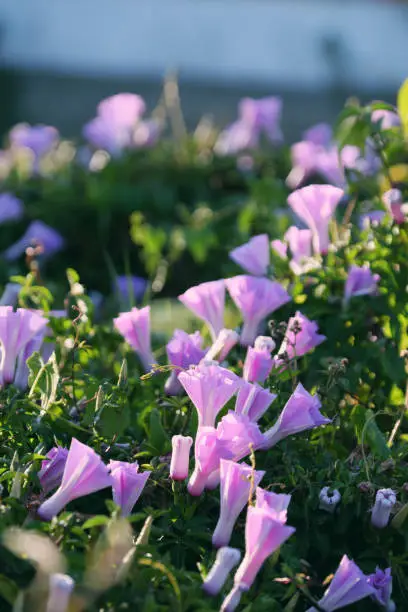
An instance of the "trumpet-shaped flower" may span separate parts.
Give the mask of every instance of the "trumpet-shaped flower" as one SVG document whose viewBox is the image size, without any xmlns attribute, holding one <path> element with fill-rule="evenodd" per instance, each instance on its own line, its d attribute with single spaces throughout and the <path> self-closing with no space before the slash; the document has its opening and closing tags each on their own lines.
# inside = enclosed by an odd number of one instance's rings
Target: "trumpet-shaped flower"
<svg viewBox="0 0 408 612">
<path fill-rule="evenodd" d="M 265 276 L 267 273 L 270 261 L 270 252 L 269 239 L 266 233 L 252 238 L 245 244 L 232 250 L 229 255 L 232 260 L 240 266 L 247 272 L 256 276 Z"/>
<path fill-rule="evenodd" d="M 250 492 L 256 488 L 266 472 L 253 470 L 251 467 L 245 464 L 240 464 L 230 460 L 225 460 L 221 459 L 220 466 L 220 513 L 218 521 L 212 537 L 212 542 L 214 547 L 219 548 L 228 545 L 234 528 L 235 523 L 244 507 L 248 503 Z"/>
<path fill-rule="evenodd" d="M 137 462 L 131 463 L 111 460 L 109 463 L 109 468 L 112 480 L 112 484 L 113 500 L 121 509 L 122 516 L 129 516 L 133 508 L 140 496 L 150 475 L 149 470 L 142 473 L 138 472 L 139 467 Z"/>
<path fill-rule="evenodd" d="M 238 390 L 241 384 L 241 380 L 229 370 L 218 365 L 202 363 L 198 366 L 182 372 L 179 375 L 179 380 L 196 408 L 198 415 L 198 427 L 207 426 L 213 427 L 219 412 Z"/>
<path fill-rule="evenodd" d="M 244 321 L 241 337 L 241 344 L 246 345 L 251 345 L 257 336 L 258 329 L 263 319 L 291 299 L 286 291 L 279 283 L 263 278 L 242 275 L 227 279 L 225 282 L 232 299 L 242 314 Z"/>
<path fill-rule="evenodd" d="M 43 489 L 46 494 L 52 490 L 60 486 L 66 463 L 68 454 L 68 449 L 61 447 L 53 447 L 47 454 L 41 465 L 41 469 L 37 474 Z"/>
<path fill-rule="evenodd" d="M 344 195 L 344 191 L 340 188 L 329 185 L 309 185 L 293 192 L 288 198 L 289 205 L 296 214 L 309 228 L 313 233 L 313 246 L 315 253 L 327 253 L 329 245 L 329 224 L 341 199 Z"/>
<path fill-rule="evenodd" d="M 151 367 L 155 362 L 151 349 L 150 328 L 150 306 L 145 307 L 140 309 L 133 307 L 130 312 L 122 313 L 114 320 L 114 326 L 138 355 L 143 367 L 146 372 L 150 371 Z"/>
<path fill-rule="evenodd" d="M 58 573 L 50 574 L 49 581 L 49 593 L 46 608 L 46 612 L 67 612 L 72 592 L 75 586 L 75 582 L 69 575 Z"/>
<path fill-rule="evenodd" d="M 404 213 L 402 208 L 403 204 L 403 199 L 401 191 L 399 189 L 393 188 L 384 193 L 382 197 L 382 200 L 387 210 L 393 218 L 397 224 L 403 224 L 406 220 L 406 216 Z"/>
<path fill-rule="evenodd" d="M 275 399 L 276 399 L 277 395 L 262 387 L 257 384 L 252 384 L 246 381 L 239 389 L 235 406 L 235 412 L 248 417 L 251 421 L 256 422 L 261 418 Z"/>
<path fill-rule="evenodd" d="M 170 467 L 170 477 L 174 480 L 184 480 L 188 477 L 189 467 L 189 460 L 190 450 L 193 443 L 193 439 L 190 436 L 176 435 L 172 437 L 172 453 Z"/>
<path fill-rule="evenodd" d="M 22 201 L 10 193 L 2 193 L 0 196 L 0 223 L 4 223 L 10 221 L 16 221 L 20 219 L 23 215 L 24 209 Z"/>
<path fill-rule="evenodd" d="M 352 265 L 349 269 L 344 291 L 344 302 L 347 304 L 351 298 L 364 295 L 373 295 L 377 293 L 377 285 L 380 279 L 379 274 L 373 274 L 368 266 L 359 267 L 359 266 Z"/>
<path fill-rule="evenodd" d="M 217 552 L 216 559 L 210 571 L 206 577 L 203 584 L 203 590 L 209 595 L 214 596 L 219 593 L 232 569 L 238 564 L 241 558 L 241 553 L 238 549 L 227 547 L 222 547 Z"/>
<path fill-rule="evenodd" d="M 221 458 L 228 459 L 232 458 L 233 453 L 229 448 L 228 441 L 220 440 L 217 434 L 217 430 L 212 427 L 199 427 L 197 433 L 195 443 L 195 468 L 188 484 L 188 490 L 191 495 L 200 497 L 206 486 L 208 478 L 211 474 L 219 469 Z"/>
<path fill-rule="evenodd" d="M 326 418 L 320 413 L 321 403 L 318 397 L 309 394 L 300 383 L 299 383 L 281 413 L 276 424 L 264 434 L 263 448 L 270 448 L 282 439 L 288 436 L 322 425 L 329 423 L 331 420 Z"/>
<path fill-rule="evenodd" d="M 176 395 L 182 392 L 183 388 L 178 379 L 180 371 L 187 368 L 192 365 L 197 365 L 205 355 L 205 351 L 202 350 L 202 344 L 203 340 L 201 334 L 197 331 L 191 335 L 182 330 L 176 329 L 166 348 L 169 363 L 175 367 L 167 381 L 166 380 L 165 390 L 168 395 Z"/>
<path fill-rule="evenodd" d="M 15 381 L 19 366 L 19 362 L 24 365 L 27 358 L 31 355 L 33 351 L 39 348 L 37 340 L 40 336 L 41 343 L 46 331 L 46 327 L 48 320 L 40 315 L 30 310 L 19 308 L 15 312 L 11 306 L 0 306 L 0 350 L 1 354 L 0 369 L 0 384 L 3 386 L 11 383 Z M 17 383 L 22 389 L 25 382 L 22 376 L 18 376 Z"/>
<path fill-rule="evenodd" d="M 26 123 L 22 123 L 15 126 L 9 133 L 9 137 L 12 147 L 29 149 L 34 155 L 36 159 L 40 158 L 49 152 L 57 143 L 59 139 L 59 134 L 56 128 L 40 124 L 32 126 Z"/>
<path fill-rule="evenodd" d="M 55 230 L 41 221 L 33 221 L 29 226 L 21 238 L 7 249 L 4 253 L 5 260 L 13 261 L 25 253 L 26 249 L 31 246 L 41 246 L 43 250 L 43 257 L 49 257 L 61 250 L 63 247 L 65 242 L 62 236 Z"/>
<path fill-rule="evenodd" d="M 301 357 L 312 350 L 326 340 L 326 336 L 322 335 L 318 333 L 318 324 L 314 321 L 310 320 L 298 310 L 294 316 L 289 319 L 284 339 L 277 355 L 278 360 L 284 353 L 291 360 L 297 357 Z"/>
<path fill-rule="evenodd" d="M 263 444 L 263 436 L 257 423 L 253 422 L 248 416 L 231 411 L 229 411 L 220 421 L 217 427 L 217 435 L 219 440 L 226 444 L 232 455 L 235 461 L 237 461 L 249 455 L 252 449 L 260 448 Z"/>
<path fill-rule="evenodd" d="M 181 302 L 199 318 L 204 321 L 208 325 L 213 341 L 215 341 L 219 333 L 224 327 L 225 289 L 225 284 L 224 280 L 220 280 L 202 283 L 196 286 L 190 288 L 183 294 L 178 297 Z"/>
<path fill-rule="evenodd" d="M 245 381 L 263 383 L 268 377 L 272 369 L 274 361 L 271 354 L 275 347 L 275 343 L 270 337 L 258 336 L 255 341 L 254 347 L 248 347 L 243 369 L 243 377 Z"/>
<path fill-rule="evenodd" d="M 374 505 L 372 509 L 371 520 L 372 525 L 378 528 L 385 528 L 388 524 L 392 510 L 396 503 L 396 497 L 395 492 L 391 489 L 381 489 L 377 491 Z"/>
<path fill-rule="evenodd" d="M 344 555 L 336 572 L 330 584 L 323 597 L 318 603 L 320 607 L 327 612 L 331 612 L 338 609 L 352 604 L 366 597 L 374 594 L 374 588 L 368 583 L 367 578 L 357 565 L 345 555 Z M 315 607 L 310 607 L 307 612 L 317 612 Z"/>
<path fill-rule="evenodd" d="M 209 361 L 217 359 L 220 363 L 225 360 L 229 353 L 239 340 L 239 334 L 233 330 L 227 329 L 222 329 L 218 335 L 217 338 L 205 355 L 205 360 Z"/>
<path fill-rule="evenodd" d="M 392 581 L 391 568 L 384 569 L 384 571 L 377 567 L 375 572 L 369 575 L 367 580 L 370 586 L 374 587 L 374 592 L 371 596 L 374 601 L 385 608 L 387 612 L 394 612 L 396 609 L 395 603 L 391 600 L 392 590 Z"/>
<path fill-rule="evenodd" d="M 45 520 L 50 520 L 55 516 L 69 503 L 73 500 L 112 485 L 112 478 L 107 468 L 100 457 L 93 449 L 73 438 L 69 450 L 65 466 L 61 484 L 57 491 L 39 507 L 38 514 Z"/>
</svg>

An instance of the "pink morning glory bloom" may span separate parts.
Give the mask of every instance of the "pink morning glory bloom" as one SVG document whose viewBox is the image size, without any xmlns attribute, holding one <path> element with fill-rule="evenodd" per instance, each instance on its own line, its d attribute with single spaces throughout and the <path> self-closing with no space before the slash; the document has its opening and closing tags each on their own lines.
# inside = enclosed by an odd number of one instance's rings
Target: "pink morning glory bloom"
<svg viewBox="0 0 408 612">
<path fill-rule="evenodd" d="M 398 127 L 401 125 L 401 121 L 399 115 L 395 112 L 384 109 L 378 109 L 373 111 L 371 115 L 371 122 L 376 123 L 381 122 L 381 129 L 390 129 L 394 127 Z"/>
<path fill-rule="evenodd" d="M 246 382 L 240 386 L 238 393 L 235 408 L 235 413 L 247 416 L 251 421 L 256 422 L 263 416 L 277 396 L 276 394 L 272 393 L 267 389 L 263 388 L 257 384 L 251 384 L 250 382 Z"/>
<path fill-rule="evenodd" d="M 150 306 L 139 309 L 135 307 L 128 312 L 122 313 L 114 320 L 114 326 L 137 354 L 146 373 L 151 370 L 151 366 L 155 363 L 151 348 L 150 327 Z"/>
<path fill-rule="evenodd" d="M 24 209 L 22 201 L 10 193 L 2 193 L 0 196 L 0 223 L 20 220 L 24 213 Z"/>
<path fill-rule="evenodd" d="M 293 192 L 288 198 L 288 203 L 293 211 L 309 228 L 313 233 L 313 246 L 315 253 L 327 253 L 329 246 L 329 224 L 341 199 L 344 195 L 344 191 L 340 188 L 329 185 L 309 185 Z"/>
<path fill-rule="evenodd" d="M 385 608 L 386 612 L 394 612 L 396 609 L 395 603 L 391 600 L 392 590 L 392 581 L 391 568 L 384 569 L 384 571 L 377 567 L 375 572 L 369 575 L 367 579 L 369 585 L 374 588 L 374 592 L 371 596 L 373 600 L 381 606 Z"/>
<path fill-rule="evenodd" d="M 248 347 L 244 364 L 243 373 L 244 381 L 264 383 L 268 377 L 273 367 L 274 360 L 271 356 L 271 351 L 266 349 L 256 347 Z"/>
<path fill-rule="evenodd" d="M 401 191 L 398 189 L 394 188 L 385 192 L 382 197 L 382 200 L 389 214 L 393 217 L 394 221 L 398 224 L 402 224 L 406 221 L 406 217 L 404 213 L 402 208 L 403 204 L 403 199 Z"/>
<path fill-rule="evenodd" d="M 82 135 L 89 144 L 96 149 L 102 149 L 106 151 L 111 155 L 115 157 L 119 156 L 124 149 L 130 146 L 131 142 L 132 132 L 130 128 L 122 126 L 118 126 L 109 122 L 104 118 L 97 116 L 89 121 L 83 126 Z"/>
<path fill-rule="evenodd" d="M 250 454 L 252 447 L 254 450 L 263 446 L 264 439 L 257 423 L 252 421 L 248 416 L 231 411 L 229 411 L 220 421 L 217 427 L 217 433 L 218 439 L 227 445 L 227 447 L 232 454 L 232 458 L 237 462 Z"/>
<path fill-rule="evenodd" d="M 119 93 L 105 99 L 98 104 L 97 111 L 98 116 L 111 123 L 119 127 L 132 127 L 144 113 L 146 109 L 145 103 L 142 97 L 136 94 L 128 93 Z"/>
<path fill-rule="evenodd" d="M 211 427 L 199 427 L 197 433 L 195 443 L 195 469 L 189 480 L 188 487 L 189 493 L 194 496 L 200 496 L 203 492 L 206 486 L 208 478 L 211 474 L 219 469 L 220 461 L 222 458 L 229 459 L 233 457 L 233 452 L 229 448 L 228 441 L 223 441 L 219 439 L 216 428 Z"/>
<path fill-rule="evenodd" d="M 169 363 L 176 367 L 172 371 L 165 385 L 165 391 L 169 396 L 177 395 L 184 390 L 178 378 L 180 372 L 192 365 L 197 365 L 203 359 L 205 352 L 202 348 L 203 339 L 199 331 L 192 334 L 187 334 L 184 330 L 175 329 L 172 337 L 166 346 L 166 350 Z"/>
<path fill-rule="evenodd" d="M 318 323 L 310 320 L 298 310 L 294 317 L 290 318 L 287 325 L 287 330 L 281 346 L 277 355 L 278 360 L 284 353 L 291 360 L 297 357 L 301 357 L 312 350 L 326 340 L 326 336 L 322 335 L 318 333 Z"/>
<path fill-rule="evenodd" d="M 176 435 L 172 437 L 172 453 L 170 467 L 170 478 L 173 480 L 184 480 L 188 477 L 189 467 L 189 460 L 190 450 L 193 443 L 193 439 L 190 436 Z"/>
<path fill-rule="evenodd" d="M 58 143 L 59 137 L 58 131 L 53 127 L 39 124 L 33 126 L 23 123 L 15 126 L 9 133 L 9 137 L 12 147 L 30 149 L 36 158 L 40 158 L 46 154 Z"/>
<path fill-rule="evenodd" d="M 0 384 L 3 386 L 15 382 L 16 372 L 25 365 L 25 360 L 31 355 L 33 351 L 39 348 L 38 343 L 38 338 L 40 338 L 40 346 L 45 334 L 48 320 L 40 315 L 30 310 L 21 308 L 16 311 L 10 306 L 0 306 Z M 24 388 L 26 381 L 24 381 L 24 376 L 19 375 L 17 382 L 19 388 Z"/>
<path fill-rule="evenodd" d="M 69 503 L 73 500 L 104 488 L 112 486 L 112 478 L 107 468 L 100 457 L 93 449 L 73 438 L 72 439 L 65 466 L 61 484 L 57 491 L 47 500 L 41 505 L 38 511 L 39 516 L 45 520 L 50 520 L 55 516 Z"/>
<path fill-rule="evenodd" d="M 300 229 L 295 226 L 291 226 L 286 232 L 283 240 L 275 240 L 271 242 L 271 246 L 278 255 L 284 259 L 288 259 L 288 247 L 292 258 L 290 262 L 290 266 L 294 273 L 299 275 L 306 271 L 310 268 L 310 260 L 312 256 L 312 242 L 313 234 L 310 229 Z"/>
<path fill-rule="evenodd" d="M 225 283 L 233 301 L 242 314 L 244 321 L 241 336 L 241 344 L 246 345 L 252 345 L 256 338 L 259 326 L 266 316 L 270 314 L 284 304 L 291 300 L 286 290 L 278 283 L 265 278 L 254 277 L 245 275 L 241 275 L 232 278 L 226 279 Z"/>
<path fill-rule="evenodd" d="M 331 582 L 322 599 L 318 601 L 319 606 L 327 612 L 331 612 L 338 609 L 352 604 L 366 597 L 374 594 L 375 590 L 368 582 L 367 578 L 357 565 L 345 555 L 344 555 L 336 572 Z M 307 612 L 317 612 L 315 607 L 310 607 Z"/>
<path fill-rule="evenodd" d="M 333 134 L 332 129 L 330 125 L 326 123 L 320 123 L 313 126 L 304 132 L 303 136 L 304 140 L 318 146 L 328 147 L 331 143 Z"/>
<path fill-rule="evenodd" d="M 229 370 L 218 365 L 202 363 L 198 366 L 182 372 L 179 375 L 179 380 L 190 398 L 196 409 L 198 414 L 198 423 L 199 427 L 206 426 L 213 427 L 218 414 L 225 405 L 235 394 L 238 390 L 241 384 L 241 380 Z"/>
<path fill-rule="evenodd" d="M 121 514 L 125 517 L 130 515 L 134 506 L 139 498 L 143 490 L 150 475 L 149 470 L 142 473 L 138 472 L 139 467 L 137 462 L 131 463 L 111 460 L 109 463 L 109 468 L 112 480 L 112 486 L 113 500 L 121 509 Z"/>
<path fill-rule="evenodd" d="M 266 449 L 272 447 L 282 439 L 288 436 L 332 422 L 320 413 L 321 403 L 318 397 L 310 395 L 304 388 L 300 382 L 283 409 L 276 424 L 264 434 L 264 441 L 262 447 Z"/>
<path fill-rule="evenodd" d="M 220 362 L 224 361 L 234 346 L 238 343 L 239 339 L 239 334 L 233 330 L 227 329 L 222 329 L 218 335 L 217 338 L 207 352 L 205 356 L 205 361 L 217 360 Z"/>
<path fill-rule="evenodd" d="M 196 286 L 190 288 L 183 294 L 177 298 L 196 316 L 202 320 L 208 325 L 213 341 L 215 341 L 219 333 L 224 326 L 225 290 L 225 285 L 224 280 L 220 280 L 202 283 Z"/>
<path fill-rule="evenodd" d="M 213 596 L 217 595 L 219 593 L 226 581 L 228 576 L 233 568 L 238 564 L 241 559 L 241 553 L 238 549 L 227 547 L 222 547 L 217 552 L 216 559 L 210 571 L 206 577 L 203 584 L 203 589 L 208 595 Z"/>
<path fill-rule="evenodd" d="M 267 273 L 270 261 L 270 252 L 269 239 L 266 233 L 252 238 L 245 244 L 232 250 L 229 254 L 230 258 L 248 273 L 257 276 L 265 276 Z"/>
<path fill-rule="evenodd" d="M 256 490 L 256 507 L 266 509 L 275 514 L 277 519 L 283 523 L 286 523 L 287 517 L 287 509 L 291 500 L 291 495 L 285 494 L 278 494 L 258 487 Z"/>
<path fill-rule="evenodd" d="M 359 266 L 352 265 L 349 269 L 344 291 L 344 302 L 347 304 L 352 297 L 367 295 L 375 295 L 377 292 L 377 284 L 380 279 L 379 274 L 373 274 L 368 266 L 359 267 Z"/>
<path fill-rule="evenodd" d="M 250 466 L 244 464 L 240 464 L 230 460 L 221 459 L 220 464 L 220 513 L 218 521 L 212 537 L 212 542 L 214 547 L 219 548 L 228 545 L 234 528 L 235 523 L 243 509 L 248 503 L 250 491 L 257 487 L 266 472 L 253 470 Z"/>
<path fill-rule="evenodd" d="M 41 465 L 41 469 L 38 473 L 38 477 L 42 488 L 46 494 L 52 490 L 60 486 L 68 454 L 68 449 L 61 447 L 53 447 L 47 454 Z"/>
<path fill-rule="evenodd" d="M 31 246 L 35 246 L 40 245 L 43 249 L 43 257 L 49 257 L 62 249 L 65 242 L 61 235 L 54 229 L 41 221 L 33 221 L 29 226 L 26 231 L 20 239 L 12 245 L 3 253 L 6 260 L 11 261 L 15 260 L 25 253 L 26 249 Z"/>
<path fill-rule="evenodd" d="M 374 505 L 371 514 L 371 524 L 377 528 L 385 528 L 389 522 L 391 513 L 396 503 L 396 493 L 391 489 L 381 489 L 377 491 Z"/>
</svg>

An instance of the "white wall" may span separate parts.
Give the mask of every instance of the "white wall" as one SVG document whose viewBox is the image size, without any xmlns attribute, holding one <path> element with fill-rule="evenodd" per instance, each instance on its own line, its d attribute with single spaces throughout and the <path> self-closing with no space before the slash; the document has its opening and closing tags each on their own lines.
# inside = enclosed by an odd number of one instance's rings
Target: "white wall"
<svg viewBox="0 0 408 612">
<path fill-rule="evenodd" d="M 285 86 L 312 87 L 325 86 L 332 82 L 333 72 L 322 50 L 322 41 L 326 36 L 342 39 L 342 61 L 344 77 L 348 84 L 369 88 L 384 87 L 396 88 L 408 74 L 408 6 L 362 0 L 68 0 L 0 0 L 0 59 L 5 65 L 60 70 L 81 73 L 113 75 L 149 74 L 162 77 L 167 70 L 178 69 L 183 75 L 197 79 L 273 81 Z"/>
</svg>

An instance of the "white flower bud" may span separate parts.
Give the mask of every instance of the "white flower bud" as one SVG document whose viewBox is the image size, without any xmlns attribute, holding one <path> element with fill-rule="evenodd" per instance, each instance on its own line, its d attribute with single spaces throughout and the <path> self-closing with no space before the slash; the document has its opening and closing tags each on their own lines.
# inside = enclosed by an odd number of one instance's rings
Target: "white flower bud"
<svg viewBox="0 0 408 612">
<path fill-rule="evenodd" d="M 259 350 L 263 350 L 267 351 L 271 353 L 275 348 L 276 344 L 271 337 L 265 336 L 258 336 L 255 340 L 254 347 Z"/>
<path fill-rule="evenodd" d="M 65 574 L 56 573 L 50 575 L 49 584 L 49 595 L 46 610 L 46 612 L 67 612 L 70 598 L 75 585 L 74 580 L 69 576 Z"/>
<path fill-rule="evenodd" d="M 377 491 L 374 507 L 372 509 L 371 517 L 371 521 L 372 525 L 378 528 L 385 528 L 388 524 L 392 508 L 393 508 L 396 502 L 396 495 L 392 489 L 381 489 Z"/>
<path fill-rule="evenodd" d="M 229 547 L 223 547 L 218 550 L 215 561 L 203 584 L 203 588 L 207 594 L 213 596 L 217 595 L 222 588 L 230 572 L 239 562 L 241 558 L 240 550 Z"/>
<path fill-rule="evenodd" d="M 327 486 L 322 488 L 319 495 L 319 508 L 328 512 L 333 513 L 341 500 L 341 496 L 340 492 L 336 489 L 331 489 Z"/>
</svg>

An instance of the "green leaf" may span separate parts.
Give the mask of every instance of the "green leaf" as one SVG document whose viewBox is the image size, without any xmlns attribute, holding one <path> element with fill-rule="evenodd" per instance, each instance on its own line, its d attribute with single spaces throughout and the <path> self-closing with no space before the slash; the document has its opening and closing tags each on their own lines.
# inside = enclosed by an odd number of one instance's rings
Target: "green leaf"
<svg viewBox="0 0 408 612">
<path fill-rule="evenodd" d="M 379 459 L 384 460 L 390 457 L 391 453 L 389 449 L 384 435 L 379 428 L 375 420 L 375 414 L 371 409 L 367 409 L 360 405 L 355 407 L 352 413 L 352 421 L 355 427 L 357 437 L 360 445 L 367 444 L 370 448 L 370 449 Z"/>
<path fill-rule="evenodd" d="M 156 449 L 158 453 L 163 454 L 168 451 L 171 447 L 170 441 L 162 425 L 160 412 L 155 408 L 153 408 L 150 413 L 149 418 L 149 423 L 148 440 L 151 446 Z"/>
<path fill-rule="evenodd" d="M 89 519 L 82 525 L 82 529 L 86 530 L 87 529 L 91 529 L 91 528 L 100 526 L 105 525 L 109 522 L 110 518 L 106 516 L 102 515 L 98 515 Z"/>
<path fill-rule="evenodd" d="M 58 367 L 56 360 L 55 353 L 53 353 L 45 365 L 39 353 L 36 352 L 27 359 L 27 365 L 30 372 L 29 379 L 30 391 L 28 397 L 31 398 L 38 390 L 41 395 L 41 410 L 43 414 L 47 411 L 50 406 L 56 401 L 57 390 L 60 377 Z"/>
</svg>

